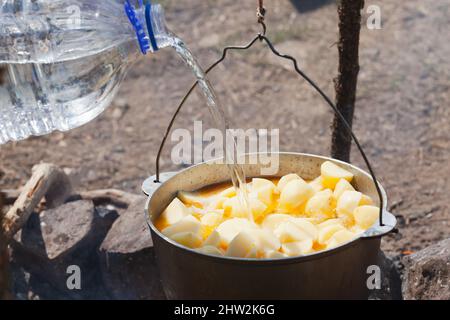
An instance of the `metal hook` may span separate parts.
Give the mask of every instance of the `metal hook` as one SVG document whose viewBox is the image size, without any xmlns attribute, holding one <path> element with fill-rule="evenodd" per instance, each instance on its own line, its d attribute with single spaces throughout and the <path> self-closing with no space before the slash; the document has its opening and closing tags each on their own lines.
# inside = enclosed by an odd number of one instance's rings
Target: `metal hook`
<svg viewBox="0 0 450 320">
<path fill-rule="evenodd" d="M 265 36 L 266 34 L 267 28 L 265 22 L 265 20 L 266 8 L 264 7 L 263 0 L 259 0 L 259 4 L 258 6 L 257 13 L 258 23 L 262 25 L 263 29 L 263 31 L 262 35 Z"/>
</svg>

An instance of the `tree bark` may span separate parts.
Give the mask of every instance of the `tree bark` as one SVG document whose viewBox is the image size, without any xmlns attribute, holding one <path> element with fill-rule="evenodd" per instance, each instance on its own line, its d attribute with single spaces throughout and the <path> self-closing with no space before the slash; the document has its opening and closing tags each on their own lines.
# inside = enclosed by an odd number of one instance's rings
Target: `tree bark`
<svg viewBox="0 0 450 320">
<path fill-rule="evenodd" d="M 10 281 L 8 269 L 9 261 L 8 251 L 8 247 L 5 234 L 4 234 L 1 223 L 3 218 L 3 197 L 0 192 L 0 300 L 9 299 L 9 281 Z"/>
<path fill-rule="evenodd" d="M 338 44 L 339 56 L 339 69 L 338 76 L 335 80 L 336 102 L 337 107 L 352 127 L 355 106 L 357 83 L 359 69 L 359 45 L 361 25 L 361 11 L 364 7 L 364 0 L 338 0 L 339 27 L 339 40 Z M 350 162 L 351 142 L 351 136 L 341 121 L 336 116 L 333 123 L 332 145 L 331 150 L 332 157 L 346 162 Z"/>
</svg>

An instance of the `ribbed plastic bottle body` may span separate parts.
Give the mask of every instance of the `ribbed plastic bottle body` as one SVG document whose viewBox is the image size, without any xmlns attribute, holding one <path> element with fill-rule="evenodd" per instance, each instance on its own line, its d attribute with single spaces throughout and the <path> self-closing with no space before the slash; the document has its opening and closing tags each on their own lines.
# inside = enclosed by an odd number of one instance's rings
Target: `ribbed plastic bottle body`
<svg viewBox="0 0 450 320">
<path fill-rule="evenodd" d="M 129 46 L 123 45 L 98 54 L 82 58 L 47 64 L 43 63 L 6 64 L 6 79 L 3 79 L 4 84 L 0 86 L 0 144 L 10 140 L 15 141 L 21 140 L 33 135 L 37 136 L 46 134 L 56 130 L 66 131 L 84 124 L 90 121 L 100 114 L 109 105 L 125 75 L 130 57 L 128 50 Z M 129 43 L 131 47 L 135 43 Z"/>
<path fill-rule="evenodd" d="M 3 0 L 0 4 L 0 72 L 0 107 L 0 144 L 24 139 L 33 135 L 37 136 L 46 134 L 56 130 L 65 131 L 87 123 L 100 114 L 109 105 L 126 74 L 127 69 L 140 55 L 135 32 L 124 11 L 123 1 L 115 0 L 94 1 L 90 0 L 45 0 L 41 1 L 25 0 Z M 164 19 L 157 16 L 153 24 L 156 30 L 165 30 Z M 160 33 L 156 36 L 161 47 L 168 45 L 165 34 Z M 140 19 L 145 19 L 143 9 L 138 12 Z M 159 6 L 154 6 L 155 12 L 162 15 Z M 164 28 L 159 27 L 161 23 Z"/>
<path fill-rule="evenodd" d="M 3 0 L 0 4 L 0 63 L 28 63 L 32 62 L 43 63 L 51 63 L 58 61 L 70 60 L 92 55 L 117 46 L 125 42 L 135 40 L 134 30 L 124 13 L 123 1 L 113 0 L 94 1 L 90 0 Z"/>
</svg>

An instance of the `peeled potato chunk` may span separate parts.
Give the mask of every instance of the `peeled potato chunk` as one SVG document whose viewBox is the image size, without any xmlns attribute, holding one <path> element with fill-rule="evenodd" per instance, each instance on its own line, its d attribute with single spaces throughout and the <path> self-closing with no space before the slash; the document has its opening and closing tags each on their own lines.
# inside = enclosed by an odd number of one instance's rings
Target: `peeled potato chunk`
<svg viewBox="0 0 450 320">
<path fill-rule="evenodd" d="M 314 195 L 314 191 L 311 186 L 301 179 L 296 179 L 289 182 L 282 190 L 280 195 L 279 204 L 282 209 L 286 209 L 289 212 L 293 212 L 306 202 L 310 198 Z"/>
<path fill-rule="evenodd" d="M 297 256 L 311 253 L 313 250 L 313 243 L 312 239 L 305 239 L 307 240 L 286 243 L 282 245 L 282 251 L 287 255 L 292 257 L 293 256 Z"/>
<path fill-rule="evenodd" d="M 258 226 L 244 218 L 232 218 L 234 219 L 227 220 L 218 226 L 216 230 L 219 234 L 224 244 L 227 245 L 232 241 L 234 237 L 238 235 L 240 232 L 245 231 L 249 229 L 254 229 Z"/>
<path fill-rule="evenodd" d="M 366 206 L 364 205 L 373 206 L 374 204 L 374 203 L 371 197 L 368 196 L 364 194 L 363 193 L 360 201 L 359 206 Z"/>
<path fill-rule="evenodd" d="M 330 161 L 325 161 L 321 166 L 321 171 L 322 183 L 325 188 L 333 189 L 334 190 L 336 186 L 340 179 L 344 179 L 350 182 L 353 178 L 353 174 L 350 172 L 340 167 L 334 163 Z"/>
<path fill-rule="evenodd" d="M 201 229 L 201 224 L 194 216 L 190 215 L 185 217 L 181 220 L 174 224 L 162 230 L 162 233 L 166 236 L 170 238 L 172 238 L 174 234 L 189 232 L 195 234 L 199 234 Z"/>
<path fill-rule="evenodd" d="M 211 246 L 206 246 L 196 249 L 196 251 L 200 252 L 200 253 L 217 256 L 223 256 L 223 254 L 217 247 Z"/>
<path fill-rule="evenodd" d="M 285 214 L 271 214 L 267 216 L 266 217 L 262 223 L 262 227 L 269 230 L 273 232 L 282 222 L 289 221 L 293 218 L 291 215 Z"/>
<path fill-rule="evenodd" d="M 274 189 L 276 188 L 275 184 L 271 181 L 267 179 L 259 178 L 253 178 L 252 181 L 251 186 L 252 190 L 258 190 L 262 188 L 269 188 Z"/>
<path fill-rule="evenodd" d="M 295 174 L 289 174 L 284 176 L 278 181 L 277 188 L 278 192 L 282 192 L 285 186 L 290 182 L 294 180 L 303 180 L 299 175 Z"/>
<path fill-rule="evenodd" d="M 357 235 L 352 232 L 345 229 L 343 230 L 337 231 L 329 240 L 327 246 L 327 248 L 332 248 L 341 245 L 350 241 L 354 239 Z"/>
<path fill-rule="evenodd" d="M 360 228 L 367 229 L 373 226 L 375 222 L 379 219 L 379 208 L 375 206 L 365 205 L 366 206 L 361 206 L 356 208 L 353 213 L 356 225 L 360 227 Z"/>
<path fill-rule="evenodd" d="M 193 192 L 179 191 L 177 197 L 186 205 L 191 205 L 196 206 L 202 208 L 204 208 L 208 202 L 206 198 L 195 192 Z"/>
<path fill-rule="evenodd" d="M 329 219 L 317 225 L 317 228 L 320 230 L 328 226 L 334 225 L 338 225 L 342 227 L 344 227 L 341 220 L 339 219 Z"/>
<path fill-rule="evenodd" d="M 330 189 L 326 189 L 317 193 L 309 199 L 306 205 L 305 209 L 305 213 L 307 216 L 316 218 L 316 221 L 320 222 L 326 219 L 334 217 L 333 198 L 333 193 Z"/>
<path fill-rule="evenodd" d="M 220 197 L 230 198 L 236 196 L 237 192 L 236 193 L 236 188 L 233 186 L 232 186 L 220 192 L 218 195 Z"/>
<path fill-rule="evenodd" d="M 249 201 L 251 208 L 252 213 L 255 220 L 256 220 L 263 216 L 268 208 L 267 205 L 258 199 L 254 199 L 250 198 Z"/>
<path fill-rule="evenodd" d="M 186 206 L 177 198 L 175 198 L 164 211 L 161 215 L 161 217 L 160 217 L 166 224 L 171 225 L 179 221 L 190 214 L 190 212 Z"/>
<path fill-rule="evenodd" d="M 221 243 L 222 243 L 220 234 L 215 230 L 214 230 L 204 242 L 203 245 L 205 246 L 220 247 Z"/>
<path fill-rule="evenodd" d="M 225 254 L 227 256 L 244 258 L 251 253 L 251 250 L 256 247 L 256 240 L 248 233 L 243 231 L 236 235 L 230 243 L 227 250 Z"/>
<path fill-rule="evenodd" d="M 245 231 L 250 235 L 256 240 L 257 246 L 260 250 L 266 251 L 271 250 L 278 250 L 281 246 L 281 244 L 278 238 L 271 232 L 267 230 L 262 229 L 254 229 L 250 230 Z"/>
<path fill-rule="evenodd" d="M 303 230 L 297 226 L 297 225 L 290 221 L 287 221 L 282 223 L 275 229 L 274 233 L 282 243 L 302 241 L 308 239 L 313 239 L 312 238 L 309 233 Z"/>
<path fill-rule="evenodd" d="M 216 226 L 220 224 L 222 222 L 223 218 L 223 210 L 219 211 L 209 212 L 202 216 L 200 220 L 200 221 L 203 225 L 210 226 Z"/>
<path fill-rule="evenodd" d="M 223 209 L 223 205 L 224 203 L 228 198 L 220 196 L 216 196 L 211 199 L 210 200 L 206 208 L 208 210 L 218 210 Z"/>
<path fill-rule="evenodd" d="M 323 228 L 319 230 L 318 241 L 319 243 L 324 245 L 328 243 L 326 242 L 337 232 L 345 229 L 342 225 L 336 224 L 332 225 L 330 225 Z"/>
<path fill-rule="evenodd" d="M 340 197 L 338 201 L 337 202 L 336 211 L 339 217 L 344 216 L 350 216 L 352 215 L 354 210 L 358 207 L 362 197 L 362 193 L 355 191 L 345 191 Z"/>
<path fill-rule="evenodd" d="M 311 222 L 304 218 L 293 218 L 291 221 L 299 228 L 308 235 L 311 239 L 316 240 L 318 237 L 318 228 Z"/>
<path fill-rule="evenodd" d="M 324 187 L 322 183 L 322 177 L 320 176 L 316 178 L 313 181 L 309 182 L 309 184 L 313 189 L 316 193 L 321 191 L 324 190 Z"/>
<path fill-rule="evenodd" d="M 333 195 L 336 200 L 338 200 L 342 194 L 346 191 L 355 191 L 354 187 L 348 181 L 344 179 L 340 179 L 336 185 L 334 190 Z"/>
<path fill-rule="evenodd" d="M 278 251 L 266 251 L 264 257 L 267 259 L 279 259 L 286 258 L 287 256 L 287 255 Z"/>
<path fill-rule="evenodd" d="M 257 189 L 252 189 L 252 191 L 250 194 L 250 196 L 259 200 L 263 203 L 268 207 L 273 206 L 275 201 L 274 199 L 274 195 L 275 185 L 271 184 L 273 185 L 266 185 L 262 186 Z"/>
<path fill-rule="evenodd" d="M 183 233 L 178 233 L 170 237 L 173 241 L 177 241 L 176 242 L 189 248 L 197 248 L 201 246 L 202 242 L 202 240 L 200 236 L 192 232 L 181 232 Z"/>
<path fill-rule="evenodd" d="M 225 210 L 225 212 L 229 212 L 230 216 L 235 217 L 242 217 L 240 218 L 248 217 L 248 212 L 245 207 L 241 202 L 238 196 L 230 198 L 225 201 L 223 206 Z M 249 206 L 250 204 L 252 214 L 256 218 L 263 214 L 266 211 L 267 207 L 264 203 L 259 200 L 255 198 L 249 198 Z"/>
</svg>

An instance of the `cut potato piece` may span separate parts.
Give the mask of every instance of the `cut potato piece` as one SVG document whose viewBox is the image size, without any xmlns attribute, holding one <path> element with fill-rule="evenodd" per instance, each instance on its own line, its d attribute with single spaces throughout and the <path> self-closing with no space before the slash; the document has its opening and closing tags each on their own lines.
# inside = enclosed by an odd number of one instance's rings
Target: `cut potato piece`
<svg viewBox="0 0 450 320">
<path fill-rule="evenodd" d="M 333 225 L 338 225 L 342 227 L 344 227 L 341 220 L 339 219 L 329 219 L 317 225 L 317 228 L 320 230 L 328 226 Z"/>
<path fill-rule="evenodd" d="M 190 215 L 185 217 L 181 220 L 174 224 L 162 230 L 162 233 L 166 236 L 170 238 L 174 235 L 178 233 L 182 233 L 189 232 L 198 235 L 200 234 L 201 226 L 200 222 L 194 216 Z"/>
<path fill-rule="evenodd" d="M 293 212 L 298 209 L 310 198 L 314 195 L 314 191 L 311 186 L 302 180 L 296 179 L 289 182 L 283 189 L 280 195 L 279 204 L 281 208 L 286 210 L 289 212 Z"/>
<path fill-rule="evenodd" d="M 190 214 L 190 212 L 186 206 L 177 198 L 175 198 L 164 211 L 161 215 L 160 219 L 166 223 L 164 224 L 171 225 L 179 221 Z"/>
<path fill-rule="evenodd" d="M 253 194 L 255 198 L 256 198 L 262 202 L 268 207 L 273 207 L 275 203 L 274 194 L 275 186 L 267 185 L 266 185 L 254 190 L 253 190 L 251 194 Z"/>
<path fill-rule="evenodd" d="M 202 243 L 202 240 L 200 236 L 194 233 L 190 232 L 181 232 L 183 233 L 178 233 L 172 236 L 171 239 L 176 242 L 187 247 L 192 249 L 200 247 Z"/>
<path fill-rule="evenodd" d="M 324 190 L 324 187 L 322 183 L 322 177 L 320 176 L 316 178 L 313 181 L 309 182 L 309 184 L 313 189 L 316 193 L 321 191 Z"/>
<path fill-rule="evenodd" d="M 330 189 L 326 189 L 317 193 L 309 199 L 306 205 L 305 209 L 305 213 L 307 216 L 316 218 L 316 221 L 320 222 L 326 220 L 324 219 L 333 218 L 335 214 L 333 204 L 333 193 Z"/>
<path fill-rule="evenodd" d="M 364 194 L 362 194 L 361 200 L 359 204 L 359 206 L 364 206 L 368 205 L 369 206 L 373 206 L 374 204 L 374 203 L 372 199 L 372 198 Z"/>
<path fill-rule="evenodd" d="M 202 247 L 195 250 L 197 251 L 204 254 L 216 256 L 223 256 L 223 254 L 217 247 L 211 246 L 206 246 Z"/>
<path fill-rule="evenodd" d="M 337 214 L 339 217 L 346 216 L 352 216 L 354 210 L 358 207 L 362 197 L 362 193 L 355 191 L 344 191 L 342 195 L 340 197 L 337 203 L 336 210 Z"/>
<path fill-rule="evenodd" d="M 227 256 L 244 258 L 250 253 L 252 249 L 256 247 L 256 240 L 248 232 L 242 231 L 232 239 L 225 254 Z"/>
<path fill-rule="evenodd" d="M 222 242 L 220 234 L 215 230 L 214 230 L 204 242 L 203 245 L 206 246 L 220 247 Z"/>
<path fill-rule="evenodd" d="M 250 259 L 255 259 L 259 258 L 259 252 L 256 247 L 252 247 L 249 252 L 245 257 L 245 258 Z"/>
<path fill-rule="evenodd" d="M 346 243 L 351 241 L 356 238 L 356 234 L 345 229 L 346 230 L 341 230 L 334 233 L 332 237 L 329 240 L 327 245 L 327 249 L 328 249 L 339 246 Z"/>
<path fill-rule="evenodd" d="M 219 211 L 209 212 L 202 216 L 200 220 L 203 225 L 210 226 L 216 226 L 220 224 L 222 222 L 223 218 L 223 210 Z"/>
<path fill-rule="evenodd" d="M 322 183 L 325 188 L 333 189 L 334 190 L 336 186 L 340 179 L 344 179 L 350 182 L 353 178 L 353 174 L 350 172 L 340 167 L 334 163 L 330 161 L 325 161 L 321 166 L 321 171 Z"/>
<path fill-rule="evenodd" d="M 333 193 L 334 198 L 337 200 L 338 200 L 345 191 L 355 191 L 354 187 L 348 181 L 344 179 L 340 179 L 338 183 L 337 183 Z"/>
<path fill-rule="evenodd" d="M 287 256 L 287 255 L 278 251 L 266 251 L 264 255 L 265 258 L 268 259 L 279 259 L 286 258 Z"/>
<path fill-rule="evenodd" d="M 235 196 L 237 195 L 236 188 L 233 186 L 230 187 L 220 192 L 218 195 L 220 197 L 230 198 Z"/>
<path fill-rule="evenodd" d="M 311 222 L 307 219 L 303 218 L 293 218 L 292 221 L 296 226 L 306 233 L 314 240 L 316 240 L 318 237 L 318 230 L 316 226 Z"/>
<path fill-rule="evenodd" d="M 298 256 L 308 254 L 313 252 L 313 243 L 312 239 L 306 239 L 306 240 L 295 242 L 286 243 L 282 245 L 282 251 L 287 255 L 292 257 L 293 256 Z"/>
<path fill-rule="evenodd" d="M 198 207 L 203 208 L 205 207 L 208 201 L 207 198 L 206 198 L 202 196 L 198 193 L 197 192 L 193 192 L 179 191 L 177 197 L 186 205 L 190 205 Z"/>
<path fill-rule="evenodd" d="M 251 187 L 253 191 L 258 190 L 262 188 L 269 188 L 274 189 L 276 188 L 275 184 L 271 181 L 267 179 L 259 178 L 253 178 L 252 180 Z"/>
<path fill-rule="evenodd" d="M 219 210 L 223 209 L 223 206 L 224 202 L 228 199 L 227 197 L 217 196 L 212 198 L 211 198 L 207 206 L 207 210 Z"/>
<path fill-rule="evenodd" d="M 373 226 L 379 218 L 379 208 L 374 206 L 366 205 L 365 206 L 361 206 L 356 208 L 353 213 L 356 225 L 362 228 L 363 229 L 367 229 Z"/>
<path fill-rule="evenodd" d="M 271 214 L 267 216 L 266 217 L 262 223 L 262 227 L 269 230 L 273 232 L 281 223 L 286 221 L 290 221 L 293 217 L 287 214 Z"/>
<path fill-rule="evenodd" d="M 295 174 L 290 174 L 283 176 L 279 181 L 277 185 L 277 191 L 281 193 L 286 185 L 290 182 L 294 180 L 303 180 L 299 175 Z"/>
<path fill-rule="evenodd" d="M 224 244 L 227 245 L 232 241 L 234 237 L 238 235 L 240 232 L 245 231 L 249 229 L 257 229 L 258 227 L 257 225 L 244 218 L 234 218 L 224 222 L 217 227 L 216 230 L 219 234 Z"/>
<path fill-rule="evenodd" d="M 283 222 L 275 229 L 274 233 L 282 243 L 302 241 L 302 240 L 311 239 L 313 238 L 308 233 L 297 226 L 297 225 L 290 221 L 285 221 L 287 222 Z"/>
<path fill-rule="evenodd" d="M 262 217 L 265 213 L 268 207 L 266 207 L 268 206 L 258 199 L 249 199 L 249 204 L 250 202 L 251 209 L 254 219 L 255 220 L 256 220 Z"/>
<path fill-rule="evenodd" d="M 248 213 L 245 207 L 241 202 L 238 196 L 227 199 L 223 206 L 226 213 L 233 217 L 237 217 L 241 218 L 248 217 Z M 255 198 L 248 198 L 251 209 L 251 211 L 255 219 L 265 213 L 267 207 L 264 203 L 259 200 Z"/>
<path fill-rule="evenodd" d="M 332 225 L 330 225 L 323 228 L 319 230 L 318 241 L 321 244 L 327 244 L 328 240 L 337 232 L 345 229 L 342 225 L 336 224 Z"/>
<path fill-rule="evenodd" d="M 278 250 L 281 246 L 281 244 L 277 237 L 271 232 L 267 230 L 255 229 L 251 230 L 247 230 L 246 232 L 252 236 L 256 241 L 258 249 L 265 251 L 270 250 Z"/>
</svg>

